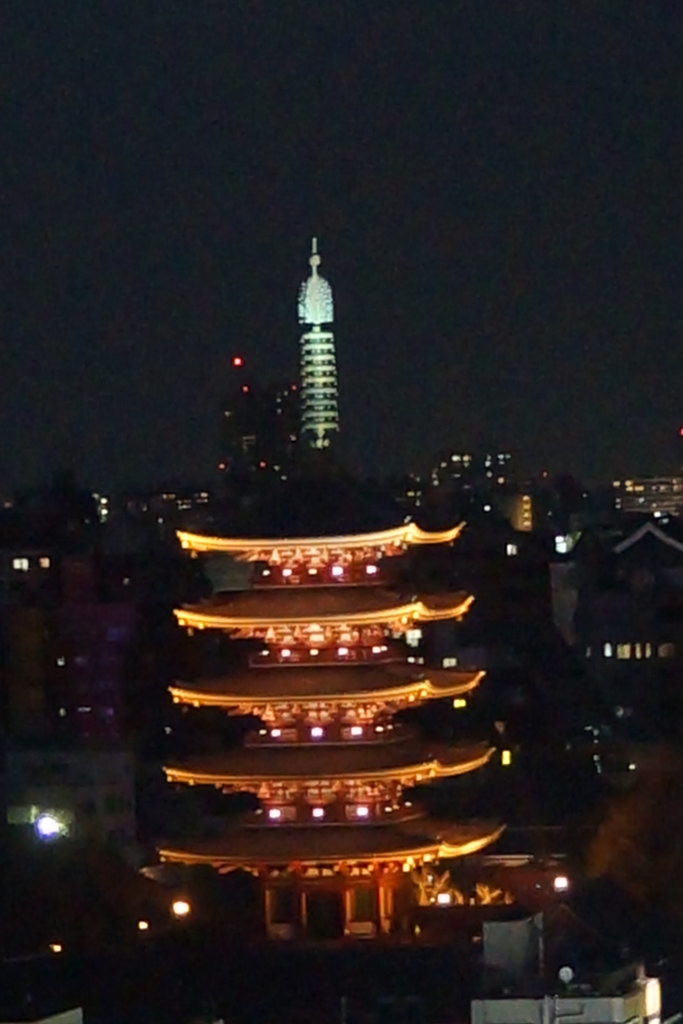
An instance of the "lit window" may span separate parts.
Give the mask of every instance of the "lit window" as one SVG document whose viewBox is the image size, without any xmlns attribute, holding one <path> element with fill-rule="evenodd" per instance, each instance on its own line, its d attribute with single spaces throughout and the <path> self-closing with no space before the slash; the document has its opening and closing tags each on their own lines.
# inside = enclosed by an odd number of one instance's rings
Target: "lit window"
<svg viewBox="0 0 683 1024">
<path fill-rule="evenodd" d="M 331 569 L 331 573 L 334 577 L 338 578 L 342 576 L 344 572 L 343 566 L 338 565 L 333 565 Z"/>
<path fill-rule="evenodd" d="M 436 900 L 438 905 L 446 906 L 451 904 L 452 900 L 452 896 L 450 892 L 441 892 L 437 893 Z"/>
<path fill-rule="evenodd" d="M 617 644 L 617 658 L 623 660 L 630 659 L 631 655 L 631 644 Z"/>
<path fill-rule="evenodd" d="M 633 647 L 633 651 L 635 659 L 639 659 L 643 657 L 643 652 L 641 643 L 636 643 Z"/>
<path fill-rule="evenodd" d="M 23 572 L 27 572 L 29 569 L 29 559 L 24 557 L 13 558 L 12 566 L 15 571 Z"/>
<path fill-rule="evenodd" d="M 603 646 L 603 653 L 605 658 L 611 658 L 613 655 L 613 647 L 611 643 L 605 643 Z"/>
<path fill-rule="evenodd" d="M 647 642 L 644 646 L 645 658 L 651 658 L 652 656 L 652 647 L 651 643 Z"/>
<path fill-rule="evenodd" d="M 592 648 L 589 644 L 589 646 L 587 646 L 585 652 L 585 657 L 589 659 L 592 655 Z"/>
<path fill-rule="evenodd" d="M 467 700 L 461 697 L 453 698 L 453 707 L 456 709 L 461 709 L 467 707 Z"/>
<path fill-rule="evenodd" d="M 442 660 L 442 668 L 453 668 L 457 666 L 457 657 L 444 657 Z"/>
<path fill-rule="evenodd" d="M 39 564 L 41 568 L 46 569 L 50 568 L 51 562 L 49 556 L 41 556 L 39 560 Z"/>
<path fill-rule="evenodd" d="M 312 818 L 319 820 L 323 818 L 325 813 L 323 807 L 314 807 L 312 810 Z"/>
<path fill-rule="evenodd" d="M 518 544 L 510 542 L 506 544 L 506 555 L 510 557 L 518 555 Z"/>
<path fill-rule="evenodd" d="M 322 727 L 318 726 L 313 726 L 310 731 L 311 738 L 318 739 L 323 737 L 324 731 Z"/>
<path fill-rule="evenodd" d="M 501 751 L 501 764 L 504 766 L 510 766 L 512 759 L 511 752 L 508 748 Z"/>
<path fill-rule="evenodd" d="M 663 643 L 658 646 L 657 652 L 659 657 L 664 658 L 669 658 L 674 657 L 675 653 L 675 646 L 671 643 Z"/>
<path fill-rule="evenodd" d="M 352 726 L 350 730 L 351 736 L 358 737 L 363 734 L 363 728 L 360 726 Z"/>
</svg>

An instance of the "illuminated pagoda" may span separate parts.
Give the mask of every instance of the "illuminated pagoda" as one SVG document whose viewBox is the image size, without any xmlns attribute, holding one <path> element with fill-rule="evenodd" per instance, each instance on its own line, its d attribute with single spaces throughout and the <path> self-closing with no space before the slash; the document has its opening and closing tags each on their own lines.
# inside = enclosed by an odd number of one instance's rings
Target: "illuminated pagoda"
<svg viewBox="0 0 683 1024">
<path fill-rule="evenodd" d="M 338 391 L 334 335 L 329 328 L 334 319 L 333 295 L 329 282 L 317 272 L 322 260 L 317 250 L 317 239 L 313 237 L 310 261 L 311 271 L 309 278 L 300 286 L 298 305 L 298 320 L 306 329 L 301 338 L 300 368 L 301 388 L 301 436 L 304 442 L 317 449 L 327 448 L 332 438 L 339 430 Z"/>
<path fill-rule="evenodd" d="M 159 850 L 163 862 L 212 865 L 222 873 L 241 867 L 262 877 L 264 887 L 266 931 L 270 937 L 373 935 L 391 932 L 406 911 L 411 889 L 410 872 L 427 863 L 477 852 L 499 837 L 501 827 L 492 823 L 457 824 L 435 821 L 403 798 L 404 789 L 470 772 L 487 764 L 493 751 L 487 744 L 430 744 L 394 717 L 398 711 L 439 697 L 460 700 L 478 686 L 482 673 L 427 667 L 407 658 L 406 634 L 430 622 L 462 619 L 474 599 L 466 593 L 415 596 L 392 583 L 391 561 L 415 545 L 452 544 L 462 527 L 431 534 L 410 523 L 375 533 L 284 539 L 219 538 L 179 532 L 180 545 L 193 556 L 221 553 L 252 565 L 254 583 L 249 590 L 219 593 L 199 604 L 175 610 L 178 623 L 189 631 L 218 630 L 254 644 L 248 666 L 221 678 L 176 683 L 171 690 L 175 703 L 223 709 L 227 714 L 256 716 L 261 724 L 238 750 L 200 755 L 164 769 L 169 783 L 213 787 L 225 793 L 248 792 L 258 798 L 259 810 L 243 818 L 218 839 L 188 841 Z"/>
</svg>

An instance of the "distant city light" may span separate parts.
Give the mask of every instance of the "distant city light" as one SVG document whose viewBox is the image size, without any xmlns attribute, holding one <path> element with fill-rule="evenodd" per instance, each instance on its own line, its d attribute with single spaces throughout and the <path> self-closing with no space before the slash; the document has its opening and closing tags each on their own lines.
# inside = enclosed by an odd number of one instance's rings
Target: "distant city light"
<svg viewBox="0 0 683 1024">
<path fill-rule="evenodd" d="M 501 751 L 501 764 L 504 766 L 510 766 L 512 762 L 512 757 L 511 750 L 505 749 Z"/>
<path fill-rule="evenodd" d="M 63 944 L 56 942 L 54 943 L 50 943 L 49 948 L 52 953 L 58 954 L 63 952 Z"/>
<path fill-rule="evenodd" d="M 149 921 L 142 919 L 137 921 L 137 926 L 138 930 L 142 932 L 149 930 Z"/>
<path fill-rule="evenodd" d="M 177 899 L 172 904 L 172 912 L 177 917 L 185 917 L 189 915 L 191 910 L 190 904 L 187 900 L 181 899 Z"/>
<path fill-rule="evenodd" d="M 232 361 L 232 365 L 235 367 L 241 367 L 243 364 L 243 360 L 241 356 L 234 356 Z"/>
<path fill-rule="evenodd" d="M 46 813 L 40 815 L 35 822 L 35 829 L 38 836 L 44 840 L 49 840 L 65 833 L 66 829 L 64 825 L 58 818 L 51 814 Z"/>
</svg>

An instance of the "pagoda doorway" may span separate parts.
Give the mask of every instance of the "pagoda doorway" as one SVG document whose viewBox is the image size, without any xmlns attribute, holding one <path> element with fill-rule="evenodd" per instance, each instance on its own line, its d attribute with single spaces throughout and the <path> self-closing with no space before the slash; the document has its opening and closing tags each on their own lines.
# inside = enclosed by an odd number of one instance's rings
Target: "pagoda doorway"
<svg viewBox="0 0 683 1024">
<path fill-rule="evenodd" d="M 315 940 L 326 941 L 339 939 L 344 936 L 345 918 L 343 893 L 338 891 L 322 889 L 310 889 L 304 892 L 306 932 L 308 938 Z"/>
</svg>

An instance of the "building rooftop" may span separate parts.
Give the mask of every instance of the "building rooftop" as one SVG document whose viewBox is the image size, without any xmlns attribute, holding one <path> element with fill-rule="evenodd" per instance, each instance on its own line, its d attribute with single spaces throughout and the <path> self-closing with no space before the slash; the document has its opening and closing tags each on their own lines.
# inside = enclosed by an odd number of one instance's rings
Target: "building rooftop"
<svg viewBox="0 0 683 1024">
<path fill-rule="evenodd" d="M 160 849 L 161 860 L 188 863 L 207 863 L 219 867 L 236 867 L 258 864 L 285 865 L 292 862 L 302 864 L 404 859 L 410 857 L 456 857 L 477 852 L 495 840 L 504 828 L 497 823 L 485 822 L 458 825 L 423 819 L 414 819 L 410 822 L 358 826 L 354 825 L 268 826 L 238 827 L 218 839 L 190 841 L 181 848 L 169 847 Z"/>
<path fill-rule="evenodd" d="M 420 700 L 457 696 L 474 690 L 483 676 L 483 672 L 420 668 L 408 664 L 350 665 L 310 667 L 285 666 L 255 668 L 228 676 L 188 683 L 180 681 L 170 690 L 172 695 L 178 702 L 210 704 L 235 707 L 266 701 L 286 700 L 296 702 L 314 699 L 342 699 L 347 700 L 375 698 L 386 700 L 406 699 L 413 694 Z"/>
<path fill-rule="evenodd" d="M 359 624 L 381 623 L 405 616 L 407 622 L 411 620 L 423 621 L 456 618 L 465 614 L 474 600 L 464 591 L 426 596 L 406 595 L 380 587 L 349 586 L 309 587 L 283 586 L 220 594 L 200 604 L 175 610 L 180 625 L 221 628 L 236 628 L 258 625 L 344 621 Z"/>
<path fill-rule="evenodd" d="M 408 784 L 429 779 L 463 774 L 483 766 L 492 757 L 493 749 L 486 744 L 451 746 L 426 743 L 405 735 L 400 738 L 376 743 L 355 744 L 351 743 L 268 746 L 264 745 L 234 749 L 223 754 L 204 755 L 189 759 L 178 765 L 164 767 L 168 781 L 230 786 L 304 779 L 336 780 L 365 778 L 373 780 L 383 776 L 396 776 L 408 780 Z"/>
</svg>

